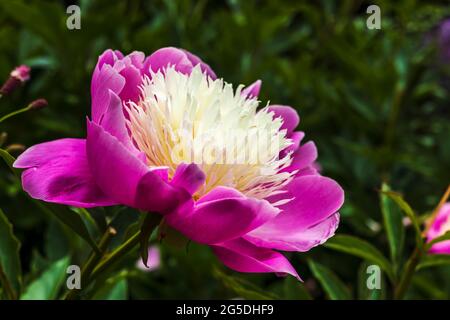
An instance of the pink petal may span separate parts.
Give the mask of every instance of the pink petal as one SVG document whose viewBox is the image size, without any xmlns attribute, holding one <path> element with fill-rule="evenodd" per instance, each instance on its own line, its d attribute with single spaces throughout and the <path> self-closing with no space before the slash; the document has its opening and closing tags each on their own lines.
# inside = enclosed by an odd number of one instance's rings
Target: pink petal
<svg viewBox="0 0 450 320">
<path fill-rule="evenodd" d="M 136 194 L 135 204 L 134 206 L 142 210 L 164 214 L 174 211 L 179 206 L 189 201 L 192 202 L 192 196 L 185 190 L 172 185 L 162 179 L 160 174 L 150 171 L 141 178 L 138 184 Z"/>
<path fill-rule="evenodd" d="M 200 186 L 204 184 L 206 177 L 205 175 L 197 165 L 193 163 L 188 165 L 183 163 L 178 165 L 171 183 L 172 184 L 185 189 L 191 195 L 195 193 Z"/>
<path fill-rule="evenodd" d="M 86 141 L 82 139 L 61 139 L 36 145 L 28 149 L 20 155 L 14 164 L 15 168 L 25 168 L 22 177 L 23 188 L 31 197 L 49 202 L 88 208 L 90 207 L 115 205 L 117 203 L 103 193 L 96 184 L 92 175 L 87 161 L 86 152 Z"/>
<path fill-rule="evenodd" d="M 281 170 L 281 172 L 291 172 L 295 170 L 301 170 L 310 167 L 314 162 L 317 158 L 317 149 L 314 143 L 311 141 L 299 147 L 292 155 L 292 163 L 287 167 Z"/>
<path fill-rule="evenodd" d="M 258 246 L 288 251 L 307 251 L 312 247 L 325 241 L 334 234 L 339 221 L 339 217 L 336 213 L 342 205 L 344 200 L 344 192 L 340 186 L 333 180 L 322 176 L 303 176 L 294 179 L 288 186 L 286 198 L 294 198 L 289 202 L 279 207 L 282 211 L 279 215 L 257 229 L 250 232 L 245 238 Z"/>
<path fill-rule="evenodd" d="M 130 152 L 137 156 L 141 153 L 137 150 L 132 141 L 128 132 L 126 125 L 125 117 L 123 111 L 122 103 L 120 99 L 113 91 L 109 90 L 108 106 L 104 114 L 100 120 L 100 126 L 107 132 L 118 139 Z"/>
<path fill-rule="evenodd" d="M 154 72 L 157 72 L 158 70 L 166 68 L 169 65 L 174 66 L 176 70 L 182 73 L 186 74 L 190 74 L 193 68 L 194 67 L 199 64 L 202 71 L 207 73 L 212 79 L 216 79 L 216 76 L 209 66 L 201 61 L 198 57 L 192 54 L 187 51 L 172 47 L 165 47 L 167 48 L 162 48 L 156 51 L 147 58 L 144 64 L 144 69 L 147 73 L 150 69 Z"/>
<path fill-rule="evenodd" d="M 134 207 L 137 187 L 140 180 L 150 169 L 139 159 L 135 156 L 115 137 L 98 125 L 93 122 L 88 121 L 87 125 L 88 133 L 86 146 L 88 159 L 91 170 L 96 182 L 103 192 L 118 202 L 129 206 Z"/>
<path fill-rule="evenodd" d="M 274 113 L 274 118 L 276 118 L 281 117 L 283 121 L 283 126 L 282 124 L 281 129 L 286 129 L 288 134 L 288 138 L 293 131 L 298 125 L 300 121 L 300 119 L 296 110 L 289 106 L 279 105 L 272 105 L 268 107 L 269 111 L 275 112 Z"/>
<path fill-rule="evenodd" d="M 213 250 L 220 260 L 228 267 L 238 272 L 257 273 L 268 273 L 272 272 L 280 275 L 289 274 L 301 280 L 297 273 L 288 260 L 281 254 L 272 250 L 258 247 L 242 239 L 237 239 L 213 246 Z"/>
<path fill-rule="evenodd" d="M 246 197 L 239 192 L 231 188 L 223 187 L 217 187 L 211 191 L 197 202 L 194 207 L 189 210 L 179 210 L 165 217 L 168 224 L 177 229 L 191 239 L 200 243 L 213 244 L 224 242 L 239 237 L 260 226 L 277 215 L 279 210 L 272 206 L 266 201 Z"/>
<path fill-rule="evenodd" d="M 256 81 L 247 87 L 242 90 L 242 95 L 243 95 L 250 99 L 251 98 L 257 98 L 259 94 L 261 86 L 261 80 L 258 80 Z"/>
<path fill-rule="evenodd" d="M 98 123 L 103 115 L 106 111 L 109 104 L 109 100 L 110 96 L 109 91 L 112 91 L 117 94 L 121 91 L 124 86 L 126 81 L 124 77 L 118 72 L 120 72 L 108 64 L 105 63 L 102 68 L 98 72 L 98 74 L 94 73 L 91 86 L 92 106 L 92 120 Z"/>
</svg>

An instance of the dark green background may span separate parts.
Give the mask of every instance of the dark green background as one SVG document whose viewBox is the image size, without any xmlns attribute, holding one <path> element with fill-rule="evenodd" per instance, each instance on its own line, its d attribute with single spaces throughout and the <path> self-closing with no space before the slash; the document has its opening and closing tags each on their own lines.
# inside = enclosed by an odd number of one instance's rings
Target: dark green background
<svg viewBox="0 0 450 320">
<path fill-rule="evenodd" d="M 450 13 L 445 1 L 237 1 L 115 1 L 107 0 L 74 2 L 81 6 L 81 30 L 67 30 L 65 8 L 72 2 L 0 0 L 0 79 L 6 79 L 13 66 L 25 63 L 32 67 L 31 81 L 12 95 L 0 100 L 0 115 L 10 112 L 39 97 L 47 98 L 50 106 L 46 109 L 17 116 L 0 125 L 0 130 L 8 133 L 7 144 L 22 144 L 26 146 L 61 137 L 85 137 L 85 116 L 90 114 L 90 78 L 99 54 L 109 47 L 127 53 L 137 49 L 148 54 L 163 46 L 182 47 L 198 55 L 211 66 L 218 76 L 234 84 L 248 84 L 260 78 L 263 82 L 260 99 L 265 102 L 290 105 L 297 109 L 301 117 L 299 129 L 306 132 L 306 139 L 316 143 L 323 172 L 340 183 L 346 192 L 346 201 L 341 211 L 341 224 L 337 232 L 363 237 L 388 256 L 389 248 L 382 220 L 378 194 L 382 181 L 388 182 L 393 190 L 400 191 L 419 214 L 430 212 L 439 200 L 450 180 L 449 62 L 438 58 L 433 36 L 438 23 Z M 193 244 L 177 249 L 164 243 L 161 270 L 150 273 L 138 272 L 133 266 L 138 254 L 130 255 L 129 261 L 118 267 L 110 276 L 124 269 L 131 270 L 119 297 L 144 298 L 227 298 L 260 294 L 282 298 L 324 298 L 328 296 L 311 273 L 306 261 L 310 258 L 333 271 L 345 284 L 354 298 L 367 298 L 367 292 L 358 288 L 366 281 L 357 274 L 365 262 L 360 259 L 321 247 L 304 254 L 287 254 L 305 281 L 303 285 L 290 278 L 279 278 L 274 275 L 245 275 L 232 272 L 220 265 L 208 248 Z M 20 183 L 0 164 L 0 205 L 14 226 L 15 233 L 22 242 L 21 256 L 25 284 L 37 278 L 50 263 L 70 252 L 73 262 L 80 262 L 90 249 L 85 243 L 53 218 L 45 215 L 21 190 Z M 450 270 L 444 266 L 418 272 L 407 296 L 417 298 L 450 298 Z M 366 29 L 366 7 L 374 3 L 381 7 L 382 30 Z M 114 218 L 119 230 L 124 228 L 138 218 L 131 210 L 107 209 L 107 215 Z M 405 249 L 396 260 L 403 262 L 415 243 L 411 230 L 407 227 Z M 390 287 L 385 283 L 381 296 L 391 298 Z"/>
</svg>

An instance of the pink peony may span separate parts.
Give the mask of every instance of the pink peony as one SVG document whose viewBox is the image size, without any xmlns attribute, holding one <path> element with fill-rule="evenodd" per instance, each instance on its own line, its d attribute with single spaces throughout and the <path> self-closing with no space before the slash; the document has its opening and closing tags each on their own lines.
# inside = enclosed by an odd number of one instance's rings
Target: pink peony
<svg viewBox="0 0 450 320">
<path fill-rule="evenodd" d="M 450 203 L 445 203 L 440 209 L 439 211 L 427 232 L 426 237 L 427 235 L 427 241 L 430 241 L 444 234 L 450 230 Z M 450 239 L 445 241 L 439 242 L 433 245 L 429 251 L 430 253 L 445 254 L 450 254 Z"/>
<path fill-rule="evenodd" d="M 143 263 L 142 259 L 139 259 L 136 264 L 137 268 L 143 271 L 148 272 L 154 271 L 160 268 L 161 264 L 161 256 L 159 248 L 157 246 L 153 245 L 148 248 L 148 251 L 147 266 Z"/>
<path fill-rule="evenodd" d="M 247 88 L 240 86 L 235 90 L 221 79 L 196 56 L 184 50 L 173 48 L 163 48 L 146 57 L 140 51 L 124 56 L 118 51 L 108 50 L 101 55 L 93 74 L 91 87 L 92 103 L 91 120 L 87 120 L 87 139 L 62 139 L 36 145 L 25 151 L 13 165 L 17 168 L 23 168 L 22 181 L 24 190 L 36 199 L 86 208 L 119 204 L 164 215 L 166 223 L 194 241 L 211 246 L 218 257 L 226 266 L 241 272 L 274 272 L 278 274 L 290 274 L 298 278 L 296 271 L 279 251 L 306 251 L 324 242 L 334 234 L 339 222 L 338 211 L 344 201 L 344 192 L 336 182 L 319 174 L 315 168 L 317 151 L 313 142 L 302 143 L 304 132 L 294 131 L 299 123 L 299 117 L 294 109 L 287 106 L 275 105 L 259 108 L 260 80 Z M 239 147 L 232 150 L 233 156 L 241 160 L 233 162 L 214 161 L 237 133 Z M 193 149 L 200 150 L 208 149 L 213 161 L 197 161 L 191 157 Z M 248 150 L 264 151 L 258 161 L 250 161 L 245 157 Z M 256 140 L 247 138 L 254 132 L 265 132 L 264 138 Z M 266 147 L 272 143 L 278 145 L 279 149 Z"/>
</svg>

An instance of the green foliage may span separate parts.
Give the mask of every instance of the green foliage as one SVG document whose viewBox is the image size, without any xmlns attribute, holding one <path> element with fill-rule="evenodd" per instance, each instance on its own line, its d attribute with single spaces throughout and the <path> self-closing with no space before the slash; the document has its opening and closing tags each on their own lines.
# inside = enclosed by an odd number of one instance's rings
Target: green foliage
<svg viewBox="0 0 450 320">
<path fill-rule="evenodd" d="M 0 214 L 0 263 L 16 295 L 20 296 L 21 266 L 25 291 L 22 298 L 62 298 L 66 263 L 83 265 L 94 252 L 103 258 L 118 248 L 142 227 L 142 217 L 131 209 L 120 207 L 75 210 L 32 200 L 21 190 L 20 171 L 10 166 L 19 153 L 12 146 L 19 144 L 27 147 L 45 141 L 67 137 L 85 138 L 85 117 L 90 114 L 90 78 L 99 54 L 109 47 L 128 53 L 137 49 L 148 54 L 163 46 L 182 47 L 200 56 L 221 77 L 233 84 L 249 84 L 258 79 L 262 80 L 261 103 L 286 104 L 297 109 L 302 119 L 298 129 L 306 133 L 305 141 L 313 140 L 317 146 L 322 173 L 335 179 L 345 190 L 345 204 L 340 211 L 341 221 L 335 237 L 306 253 L 287 253 L 305 283 L 271 274 L 248 275 L 215 268 L 217 259 L 206 246 L 190 243 L 175 231 L 160 224 L 158 240 L 147 234 L 137 238 L 136 247 L 96 279 L 81 298 L 109 299 L 188 298 L 278 298 L 293 299 L 328 298 L 389 299 L 402 282 L 408 283 L 404 297 L 433 299 L 448 298 L 450 291 L 449 256 L 427 254 L 422 235 L 422 222 L 416 213 L 432 212 L 450 180 L 449 63 L 439 59 L 433 39 L 434 27 L 450 13 L 446 1 L 344 1 L 170 0 L 78 1 L 82 13 L 80 30 L 67 30 L 65 2 L 56 0 L 0 0 L 0 80 L 4 80 L 15 65 L 27 64 L 32 67 L 31 80 L 10 96 L 0 98 L 0 115 L 10 114 L 40 96 L 50 101 L 48 108 L 11 117 L 0 123 L 0 133 L 7 132 L 9 137 L 0 139 L 0 203 L 6 214 Z M 148 243 L 159 241 L 162 265 L 157 271 L 145 272 L 136 268 L 139 242 L 144 259 Z M 365 287 L 367 264 L 378 264 L 383 271 L 382 289 L 373 291 Z M 382 15 L 382 30 L 366 29 L 366 9 L 369 4 L 379 4 Z M 103 252 L 97 247 L 109 225 L 117 232 L 106 244 Z M 408 266 L 413 270 L 412 278 L 405 277 Z M 416 257 L 412 256 L 415 247 L 423 247 Z M 3 281 L 0 294 L 8 299 Z M 401 213 L 413 223 L 408 225 Z M 19 259 L 19 240 L 22 245 Z"/>
</svg>

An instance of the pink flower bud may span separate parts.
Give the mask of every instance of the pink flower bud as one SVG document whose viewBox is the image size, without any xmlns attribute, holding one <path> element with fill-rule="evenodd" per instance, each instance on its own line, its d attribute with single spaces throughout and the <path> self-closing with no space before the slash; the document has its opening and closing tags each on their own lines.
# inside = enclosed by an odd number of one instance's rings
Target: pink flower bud
<svg viewBox="0 0 450 320">
<path fill-rule="evenodd" d="M 47 106 L 48 104 L 47 100 L 42 98 L 38 99 L 33 101 L 28 105 L 29 109 L 38 110 L 43 108 Z"/>
<path fill-rule="evenodd" d="M 30 79 L 30 67 L 29 67 L 25 65 L 21 65 L 17 67 L 10 73 L 10 77 L 8 78 L 0 89 L 0 93 L 1 95 L 5 95 L 9 94 L 15 90 L 19 85 L 21 85 Z"/>
<path fill-rule="evenodd" d="M 30 78 L 30 67 L 25 65 L 21 65 L 17 67 L 10 73 L 10 76 L 15 78 L 19 80 L 23 83 L 29 80 Z"/>
</svg>

